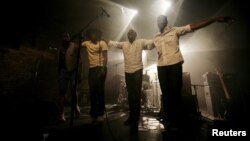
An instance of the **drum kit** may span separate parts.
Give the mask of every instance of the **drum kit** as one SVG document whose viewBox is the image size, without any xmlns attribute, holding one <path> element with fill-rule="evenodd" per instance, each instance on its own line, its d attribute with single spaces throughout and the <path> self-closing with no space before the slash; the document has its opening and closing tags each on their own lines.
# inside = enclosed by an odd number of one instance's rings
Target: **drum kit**
<svg viewBox="0 0 250 141">
<path fill-rule="evenodd" d="M 122 81 L 121 79 L 120 84 L 119 93 L 118 100 L 117 100 L 119 105 L 121 105 L 123 107 L 128 104 L 127 98 L 128 96 L 127 92 L 126 85 L 125 81 Z"/>
<path fill-rule="evenodd" d="M 147 84 L 149 84 L 149 88 L 145 89 L 142 89 L 141 104 L 142 108 L 144 108 L 150 110 L 160 109 L 161 105 L 160 95 L 159 90 L 160 92 L 159 82 L 157 78 L 157 81 L 152 81 Z M 120 80 L 119 93 L 119 95 L 117 101 L 120 106 L 121 104 L 121 107 L 125 107 L 128 106 L 128 94 L 126 86 L 126 84 L 125 80 Z"/>
</svg>

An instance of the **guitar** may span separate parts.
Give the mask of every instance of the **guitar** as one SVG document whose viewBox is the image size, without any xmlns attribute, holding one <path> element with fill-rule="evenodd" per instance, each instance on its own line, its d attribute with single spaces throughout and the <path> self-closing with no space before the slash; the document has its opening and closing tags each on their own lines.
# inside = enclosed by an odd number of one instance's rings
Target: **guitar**
<svg viewBox="0 0 250 141">
<path fill-rule="evenodd" d="M 232 118 L 232 100 L 229 93 L 225 83 L 222 76 L 223 76 L 218 69 L 219 68 L 215 68 L 215 70 L 217 74 L 219 77 L 224 93 L 225 97 L 225 101 L 224 98 L 222 101 L 225 109 L 224 114 L 224 118 L 227 120 Z"/>
</svg>

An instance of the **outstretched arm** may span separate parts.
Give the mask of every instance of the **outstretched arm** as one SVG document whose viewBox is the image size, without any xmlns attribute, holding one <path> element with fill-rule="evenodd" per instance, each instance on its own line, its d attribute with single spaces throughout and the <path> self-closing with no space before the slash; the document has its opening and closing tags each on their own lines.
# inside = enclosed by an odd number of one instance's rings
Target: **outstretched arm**
<svg viewBox="0 0 250 141">
<path fill-rule="evenodd" d="M 217 17 L 213 18 L 206 20 L 196 23 L 190 24 L 191 30 L 196 30 L 207 26 L 215 22 L 224 23 L 228 23 L 233 21 L 234 19 L 231 17 Z"/>
<path fill-rule="evenodd" d="M 123 42 L 119 42 L 110 40 L 106 41 L 104 42 L 106 42 L 108 46 L 116 48 L 122 49 L 122 47 L 124 43 Z"/>
<path fill-rule="evenodd" d="M 153 50 L 151 49 L 155 48 L 154 43 L 152 39 L 150 40 L 145 39 L 141 39 L 142 43 L 143 49 L 148 50 Z"/>
</svg>

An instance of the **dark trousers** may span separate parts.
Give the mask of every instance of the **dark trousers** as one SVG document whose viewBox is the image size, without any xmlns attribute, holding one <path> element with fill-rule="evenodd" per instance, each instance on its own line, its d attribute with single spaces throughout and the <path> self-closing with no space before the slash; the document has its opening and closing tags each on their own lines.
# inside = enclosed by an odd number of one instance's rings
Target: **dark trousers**
<svg viewBox="0 0 250 141">
<path fill-rule="evenodd" d="M 90 113 L 91 117 L 96 118 L 99 116 L 103 116 L 104 114 L 105 107 L 104 96 L 105 81 L 106 77 L 106 69 L 104 73 L 102 73 L 102 67 L 94 67 L 89 69 L 89 74 L 88 78 L 90 93 Z"/>
<path fill-rule="evenodd" d="M 139 70 L 133 73 L 125 73 L 125 78 L 128 94 L 128 98 L 129 110 L 130 114 L 129 115 L 129 119 L 131 122 L 131 126 L 136 128 L 138 125 L 140 117 L 141 103 L 141 95 L 142 77 L 142 69 Z"/>
<path fill-rule="evenodd" d="M 181 106 L 181 98 L 182 80 L 182 63 L 178 63 L 178 64 L 167 66 L 162 66 L 158 67 L 158 76 L 162 93 L 162 108 L 164 116 L 164 122 L 174 126 L 178 126 L 180 122 Z"/>
<path fill-rule="evenodd" d="M 74 75 L 75 75 L 75 71 L 72 71 L 70 72 L 65 69 L 61 69 L 59 73 L 59 79 L 58 84 L 59 82 L 59 92 L 60 96 L 65 96 L 69 88 L 71 94 L 73 93 L 73 89 L 75 84 Z"/>
</svg>

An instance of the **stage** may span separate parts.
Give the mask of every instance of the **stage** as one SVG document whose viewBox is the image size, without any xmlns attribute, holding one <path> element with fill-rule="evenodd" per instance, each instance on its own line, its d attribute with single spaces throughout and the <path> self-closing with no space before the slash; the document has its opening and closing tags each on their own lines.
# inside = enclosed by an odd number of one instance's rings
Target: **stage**
<svg viewBox="0 0 250 141">
<path fill-rule="evenodd" d="M 74 119 L 74 124 L 70 126 L 70 108 L 68 108 L 67 117 L 67 121 L 64 123 L 53 123 L 44 127 L 42 133 L 44 140 L 49 141 L 67 141 L 89 140 L 92 141 L 163 141 L 171 139 L 176 139 L 184 138 L 192 140 L 207 140 L 207 127 L 211 122 L 201 119 L 195 118 L 191 119 L 185 124 L 186 128 L 181 131 L 177 133 L 170 133 L 166 130 L 164 128 L 159 119 L 159 109 L 146 109 L 142 108 L 141 114 L 141 118 L 139 126 L 138 133 L 131 135 L 129 131 L 129 126 L 126 126 L 122 123 L 127 119 L 128 115 L 128 111 L 116 104 L 111 105 L 106 105 L 106 110 L 105 119 L 102 123 L 96 124 L 92 124 L 91 119 L 88 114 L 89 106 L 81 107 L 81 114 L 79 118 Z"/>
</svg>

